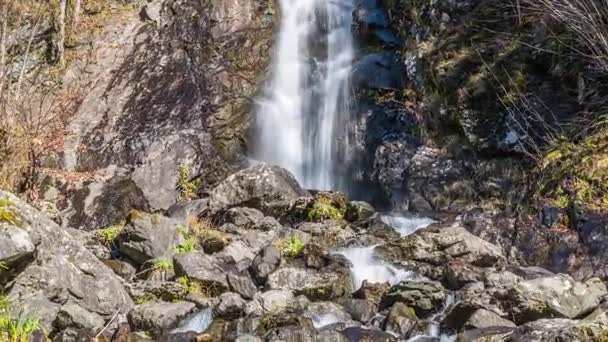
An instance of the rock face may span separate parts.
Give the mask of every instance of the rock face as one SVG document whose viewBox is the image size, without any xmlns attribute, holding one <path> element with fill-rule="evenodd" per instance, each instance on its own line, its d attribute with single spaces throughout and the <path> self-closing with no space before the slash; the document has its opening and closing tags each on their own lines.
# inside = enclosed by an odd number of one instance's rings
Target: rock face
<svg viewBox="0 0 608 342">
<path fill-rule="evenodd" d="M 177 182 L 177 170 L 182 164 L 192 180 L 199 176 L 201 189 L 209 189 L 238 167 L 245 148 L 245 133 L 251 121 L 252 99 L 268 65 L 274 21 L 274 3 L 251 0 L 211 1 L 202 3 L 194 0 L 165 0 L 146 7 L 141 18 L 135 12 L 115 30 L 107 29 L 92 44 L 97 47 L 94 66 L 83 63 L 94 82 L 79 105 L 68 126 L 69 138 L 66 142 L 63 164 L 66 170 L 95 173 L 95 177 L 78 184 L 68 184 L 64 187 L 68 196 L 64 206 L 66 225 L 101 227 L 119 219 L 131 208 L 146 210 L 165 210 L 175 203 L 180 191 Z M 100 42 L 116 41 L 114 48 Z M 114 210 L 107 211 L 106 206 L 112 206 Z"/>
<path fill-rule="evenodd" d="M 104 264 L 69 234 L 50 219 L 11 194 L 0 191 L 0 198 L 8 198 L 13 205 L 9 208 L 17 215 L 19 221 L 16 225 L 0 220 L 0 229 L 6 236 L 12 232 L 18 232 L 10 241 L 28 241 L 22 238 L 28 236 L 35 246 L 35 252 L 18 265 L 11 263 L 6 264 L 15 274 L 8 295 L 14 303 L 30 310 L 42 310 L 41 322 L 47 331 L 53 331 L 53 325 L 65 326 L 71 320 L 75 325 L 90 328 L 99 328 L 99 323 L 103 323 L 117 312 L 124 314 L 128 313 L 133 304 L 120 279 Z M 28 249 L 32 247 L 25 244 Z"/>
</svg>

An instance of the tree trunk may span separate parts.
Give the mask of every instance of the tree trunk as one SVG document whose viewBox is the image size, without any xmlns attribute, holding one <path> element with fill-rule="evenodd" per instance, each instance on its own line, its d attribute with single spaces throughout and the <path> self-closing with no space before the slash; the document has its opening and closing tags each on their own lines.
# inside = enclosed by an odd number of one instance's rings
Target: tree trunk
<svg viewBox="0 0 608 342">
<path fill-rule="evenodd" d="M 81 11 L 81 0 L 74 0 L 73 11 L 72 28 L 75 33 L 79 23 Z"/>
<path fill-rule="evenodd" d="M 67 0 L 60 0 L 59 7 L 59 11 L 57 19 L 58 25 L 58 37 L 57 42 L 58 62 L 61 67 L 65 67 L 65 48 L 66 20 Z"/>
</svg>

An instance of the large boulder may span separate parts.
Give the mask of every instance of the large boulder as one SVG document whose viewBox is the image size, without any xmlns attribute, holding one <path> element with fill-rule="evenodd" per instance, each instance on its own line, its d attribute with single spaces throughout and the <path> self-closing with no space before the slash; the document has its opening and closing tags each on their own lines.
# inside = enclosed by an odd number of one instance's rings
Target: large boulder
<svg viewBox="0 0 608 342">
<path fill-rule="evenodd" d="M 437 311 L 443 302 L 446 294 L 443 288 L 440 284 L 434 282 L 418 281 L 403 281 L 391 287 L 381 302 L 381 308 L 388 308 L 392 306 L 396 303 L 402 303 L 412 308 L 417 317 L 425 318 Z"/>
<path fill-rule="evenodd" d="M 309 194 L 302 189 L 291 173 L 283 168 L 266 164 L 258 164 L 233 174 L 223 181 L 210 191 L 209 198 L 209 204 L 212 211 L 216 212 L 239 206 L 248 206 L 254 208 L 263 208 L 269 203 L 275 201 L 290 201 Z"/>
<path fill-rule="evenodd" d="M 412 268 L 423 275 L 435 280 L 440 280 L 447 286 L 453 285 L 455 276 L 450 268 L 466 265 L 465 272 L 473 272 L 476 276 L 466 275 L 472 281 L 481 276 L 485 269 L 492 269 L 504 265 L 506 261 L 500 248 L 473 235 L 464 228 L 456 224 L 451 226 L 435 226 L 419 230 L 397 241 L 376 248 L 386 259 L 395 263 L 400 263 Z M 466 281 L 460 276 L 457 285 L 463 285 Z"/>
<path fill-rule="evenodd" d="M 269 275 L 265 285 L 270 289 L 279 289 L 290 290 L 297 294 L 303 294 L 312 300 L 325 300 L 339 298 L 348 295 L 352 292 L 351 287 L 350 274 L 347 269 L 343 270 L 317 270 L 304 268 L 292 267 L 287 266 L 278 269 Z"/>
<path fill-rule="evenodd" d="M 226 272 L 219 261 L 215 258 L 198 251 L 194 251 L 175 255 L 173 259 L 176 276 L 185 276 L 201 283 L 210 290 L 210 294 L 218 294 L 227 291 L 229 288 Z"/>
<path fill-rule="evenodd" d="M 0 191 L 0 198 L 7 198 L 12 204 L 9 209 L 14 212 L 19 221 L 11 223 L 0 219 L 0 231 L 5 233 L 18 232 L 18 236 L 9 240 L 21 241 L 23 236 L 28 236 L 35 244 L 35 251 L 25 263 L 21 263 L 18 267 L 8 264 L 9 270 L 14 275 L 8 294 L 12 302 L 27 311 L 34 310 L 40 315 L 42 325 L 49 332 L 53 331 L 53 324 L 57 319 L 60 326 L 72 322 L 79 326 L 92 328 L 118 312 L 125 314 L 132 308 L 133 302 L 123 286 L 120 278 L 110 269 L 62 228 L 41 213 L 10 193 Z"/>
<path fill-rule="evenodd" d="M 150 214 L 133 210 L 129 215 L 127 223 L 118 238 L 118 244 L 120 252 L 138 264 L 142 264 L 150 260 L 162 257 L 167 258 L 171 258 L 175 253 L 176 247 L 182 243 L 184 239 L 178 228 L 180 226 L 178 222 L 157 214 Z"/>
<path fill-rule="evenodd" d="M 129 321 L 134 329 L 143 331 L 147 331 L 158 337 L 172 329 L 177 327 L 178 323 L 196 310 L 195 304 L 188 302 L 178 302 L 174 303 L 166 302 L 155 302 L 153 301 L 144 303 L 135 307 L 129 314 Z"/>
<path fill-rule="evenodd" d="M 504 290 L 499 290 L 493 295 L 501 301 L 502 306 L 516 322 L 519 324 L 543 318 L 564 318 L 571 319 L 578 318 L 594 310 L 608 293 L 605 284 L 597 278 L 593 278 L 583 283 L 575 281 L 570 275 L 559 274 L 554 276 L 537 278 L 520 282 Z"/>
</svg>

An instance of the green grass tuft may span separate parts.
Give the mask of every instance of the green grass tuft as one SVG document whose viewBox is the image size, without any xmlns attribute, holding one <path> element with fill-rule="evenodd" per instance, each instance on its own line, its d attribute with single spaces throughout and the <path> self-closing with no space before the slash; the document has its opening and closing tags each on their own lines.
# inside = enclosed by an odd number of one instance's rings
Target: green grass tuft
<svg viewBox="0 0 608 342">
<path fill-rule="evenodd" d="M 322 194 L 318 194 L 316 197 L 312 207 L 308 213 L 308 219 L 311 221 L 336 220 L 342 220 L 344 217 L 346 211 L 346 207 L 340 208 L 338 207 L 329 196 Z"/>
<path fill-rule="evenodd" d="M 20 219 L 18 215 L 15 211 L 13 202 L 9 200 L 8 196 L 3 197 L 5 198 L 0 198 L 0 220 L 10 224 L 16 225 L 20 225 Z"/>
<path fill-rule="evenodd" d="M 100 229 L 98 232 L 98 235 L 99 239 L 104 245 L 109 246 L 111 245 L 122 231 L 125 225 L 121 224 L 113 224 Z"/>
<path fill-rule="evenodd" d="M 153 262 L 152 268 L 155 271 L 163 272 L 171 270 L 174 268 L 172 260 L 164 258 L 159 258 Z"/>
<path fill-rule="evenodd" d="M 18 314 L 14 316 L 13 312 L 15 311 L 9 298 L 5 294 L 0 294 L 0 341 L 7 342 L 26 342 L 31 334 L 31 333 L 42 328 L 39 321 L 35 314 L 29 313 L 22 309 L 20 309 Z"/>
<path fill-rule="evenodd" d="M 277 241 L 276 240 L 275 246 L 280 250 L 282 255 L 286 257 L 292 258 L 298 255 L 304 247 L 303 241 L 296 235 L 292 235 L 288 237 Z"/>
</svg>

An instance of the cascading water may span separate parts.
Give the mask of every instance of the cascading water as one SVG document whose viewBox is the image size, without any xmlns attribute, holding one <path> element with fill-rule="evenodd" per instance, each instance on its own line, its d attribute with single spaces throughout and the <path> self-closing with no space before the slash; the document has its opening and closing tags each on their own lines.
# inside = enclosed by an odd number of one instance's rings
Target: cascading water
<svg viewBox="0 0 608 342">
<path fill-rule="evenodd" d="M 274 57 L 274 69 L 267 94 L 259 103 L 257 111 L 257 143 L 255 153 L 257 159 L 284 167 L 292 172 L 305 187 L 323 190 L 336 190 L 342 186 L 338 160 L 344 155 L 340 148 L 349 146 L 345 134 L 350 105 L 350 75 L 354 52 L 351 29 L 353 5 L 351 0 L 281 0 L 281 25 Z"/>
</svg>

